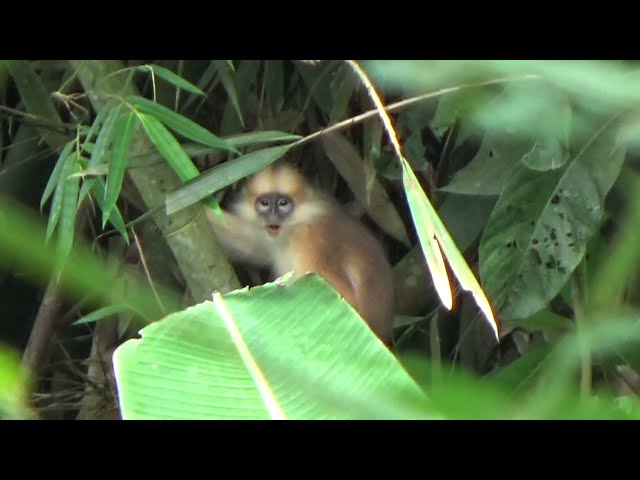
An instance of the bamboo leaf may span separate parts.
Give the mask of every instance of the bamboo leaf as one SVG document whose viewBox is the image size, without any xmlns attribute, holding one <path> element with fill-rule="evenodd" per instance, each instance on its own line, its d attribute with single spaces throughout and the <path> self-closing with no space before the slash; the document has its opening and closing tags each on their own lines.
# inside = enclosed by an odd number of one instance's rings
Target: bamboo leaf
<svg viewBox="0 0 640 480">
<path fill-rule="evenodd" d="M 198 176 L 199 172 L 180 144 L 160 121 L 153 116 L 139 112 L 137 114 L 149 138 L 176 173 L 183 182 L 194 178 Z"/>
<path fill-rule="evenodd" d="M 109 172 L 106 184 L 106 189 L 102 211 L 102 216 L 103 228 L 110 216 L 111 212 L 115 206 L 121 189 L 124 176 L 128 161 L 129 148 L 132 140 L 135 129 L 136 115 L 133 111 L 123 115 L 116 119 L 114 127 L 114 137 L 113 150 L 109 165 Z"/>
<path fill-rule="evenodd" d="M 189 139 L 202 144 L 236 153 L 240 152 L 222 139 L 196 123 L 164 106 L 141 97 L 137 96 L 131 96 L 126 99 L 135 107 L 137 111 L 154 116 L 169 128 Z"/>
<path fill-rule="evenodd" d="M 284 156 L 293 144 L 265 148 L 221 164 L 202 174 L 195 180 L 186 184 L 168 195 L 166 201 L 167 214 L 171 214 L 200 201 L 215 192 L 247 176 L 257 172 Z"/>
<path fill-rule="evenodd" d="M 67 143 L 62 151 L 50 176 L 44 190 L 40 204 L 40 209 L 42 210 L 45 204 L 59 183 L 60 176 L 67 158 L 70 154 L 75 145 L 75 140 Z"/>
<path fill-rule="evenodd" d="M 169 69 L 155 64 L 145 65 L 138 67 L 139 70 L 151 70 L 154 74 L 177 87 L 194 94 L 205 96 L 205 94 L 202 90 Z"/>
<path fill-rule="evenodd" d="M 229 61 L 213 60 L 214 64 L 216 64 L 220 78 L 231 103 L 243 128 L 245 126 L 242 113 L 240 106 L 238 94 L 233 76 L 232 76 L 231 72 L 235 72 L 233 64 L 229 65 Z"/>
</svg>

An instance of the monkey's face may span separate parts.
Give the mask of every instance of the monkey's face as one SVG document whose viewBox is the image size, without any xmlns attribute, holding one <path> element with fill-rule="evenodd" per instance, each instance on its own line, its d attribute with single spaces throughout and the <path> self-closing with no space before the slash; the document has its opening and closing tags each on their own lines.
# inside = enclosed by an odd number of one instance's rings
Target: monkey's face
<svg viewBox="0 0 640 480">
<path fill-rule="evenodd" d="M 279 193 L 267 193 L 257 197 L 255 204 L 255 209 L 258 215 L 264 222 L 267 232 L 274 237 L 279 234 L 284 223 L 291 214 L 294 208 L 294 202 L 290 196 Z"/>
</svg>

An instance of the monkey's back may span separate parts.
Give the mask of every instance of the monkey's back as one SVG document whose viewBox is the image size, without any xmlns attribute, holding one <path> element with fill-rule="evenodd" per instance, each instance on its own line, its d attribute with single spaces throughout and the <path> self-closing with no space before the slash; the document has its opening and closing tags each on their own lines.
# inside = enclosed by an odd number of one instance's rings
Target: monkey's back
<svg viewBox="0 0 640 480">
<path fill-rule="evenodd" d="M 296 226 L 291 233 L 289 241 L 297 247 L 289 265 L 276 265 L 279 275 L 293 269 L 298 276 L 313 271 L 322 276 L 353 306 L 382 341 L 389 345 L 391 344 L 395 302 L 392 271 L 383 248 L 367 228 L 335 207 L 327 214 L 317 217 L 311 222 Z"/>
</svg>

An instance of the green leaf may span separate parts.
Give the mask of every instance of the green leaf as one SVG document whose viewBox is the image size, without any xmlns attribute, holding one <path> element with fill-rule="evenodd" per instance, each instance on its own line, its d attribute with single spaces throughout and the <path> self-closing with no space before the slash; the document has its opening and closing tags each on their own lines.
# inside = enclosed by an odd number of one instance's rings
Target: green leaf
<svg viewBox="0 0 640 480">
<path fill-rule="evenodd" d="M 107 222 L 119 196 L 128 160 L 129 149 L 135 130 L 136 115 L 133 111 L 123 115 L 116 119 L 113 132 L 114 136 L 113 150 L 109 165 L 109 173 L 107 178 L 105 195 L 102 210 L 102 217 L 103 227 Z"/>
<path fill-rule="evenodd" d="M 559 168 L 563 166 L 569 158 L 569 153 L 558 139 L 551 138 L 535 144 L 532 150 L 527 153 L 523 156 L 522 161 L 529 169 L 536 170 L 545 171 Z"/>
<path fill-rule="evenodd" d="M 505 367 L 493 371 L 486 379 L 495 384 L 500 385 L 513 395 L 527 393 L 525 392 L 535 386 L 535 382 L 541 373 L 542 369 L 552 350 L 552 346 L 542 346 L 527 353 Z"/>
<path fill-rule="evenodd" d="M 293 141 L 301 139 L 301 136 L 277 131 L 258 131 L 226 137 L 224 139 L 228 144 L 234 147 L 239 148 L 265 143 L 288 141 Z"/>
<path fill-rule="evenodd" d="M 42 210 L 45 204 L 53 192 L 55 187 L 60 184 L 60 176 L 67 158 L 75 146 L 75 139 L 66 144 L 60 155 L 44 189 L 40 204 L 40 209 Z"/>
<path fill-rule="evenodd" d="M 206 89 L 210 91 L 219 83 L 219 79 L 217 76 L 217 69 L 216 65 L 212 62 L 210 62 L 205 71 L 201 76 L 199 80 L 197 85 L 200 89 L 204 90 Z M 191 105 L 199 98 L 197 95 L 190 95 L 187 99 L 180 110 L 184 111 L 188 110 Z M 202 98 L 201 102 L 205 100 Z"/>
<path fill-rule="evenodd" d="M 171 214 L 200 201 L 217 191 L 247 176 L 257 172 L 284 156 L 294 144 L 290 144 L 262 149 L 223 163 L 202 174 L 195 180 L 186 184 L 175 191 L 167 195 L 166 204 L 167 214 Z"/>
<path fill-rule="evenodd" d="M 529 317 L 541 309 L 557 295 L 584 255 L 587 243 L 601 222 L 604 206 L 604 199 L 620 171 L 625 157 L 624 149 L 616 145 L 614 137 L 616 124 L 609 120 L 587 143 L 581 152 L 559 169 L 544 172 L 531 170 L 521 163 L 509 180 L 491 216 L 480 243 L 480 273 L 486 290 L 494 305 L 505 320 L 515 320 Z"/>
<path fill-rule="evenodd" d="M 178 142 L 161 122 L 153 116 L 138 111 L 137 114 L 147 134 L 152 142 L 161 154 L 178 175 L 183 182 L 199 176 L 199 172 L 184 150 Z"/>
<path fill-rule="evenodd" d="M 116 203 L 108 220 L 121 235 L 125 241 L 128 246 L 130 242 L 128 235 L 127 229 L 120 211 Z M 89 183 L 94 194 L 94 196 L 100 207 L 104 212 L 104 207 L 103 205 L 105 196 L 106 184 L 103 178 L 96 178 L 84 182 L 83 186 Z"/>
<path fill-rule="evenodd" d="M 271 114 L 275 115 L 281 111 L 284 104 L 284 66 L 282 60 L 267 60 L 265 63 L 265 88 L 267 100 L 271 110 Z"/>
<path fill-rule="evenodd" d="M 124 305 L 111 305 L 104 307 L 100 308 L 82 317 L 73 323 L 73 325 L 77 325 L 91 323 L 98 321 L 104 318 L 116 315 L 122 313 L 129 312 L 131 309 Z"/>
<path fill-rule="evenodd" d="M 342 120 L 347 117 L 347 110 L 352 97 L 358 84 L 357 80 L 351 68 L 344 64 L 339 70 L 331 83 L 331 87 L 333 95 L 332 109 L 329 117 L 331 123 Z"/>
<path fill-rule="evenodd" d="M 464 251 L 474 243 L 485 227 L 496 202 L 496 197 L 480 196 L 472 196 L 448 194 L 438 209 L 438 214 L 444 223 L 451 236 L 460 250 Z"/>
<path fill-rule="evenodd" d="M 65 158 L 60 174 L 57 180 L 57 184 L 50 209 L 46 235 L 46 242 L 50 239 L 58 224 L 59 219 L 61 215 L 65 196 L 65 191 L 68 184 L 67 180 L 75 171 L 75 153 L 69 153 Z M 69 208 L 68 203 L 65 207 Z"/>
<path fill-rule="evenodd" d="M 48 91 L 41 78 L 35 70 L 31 62 L 20 60 L 12 60 L 7 63 L 8 68 L 15 82 L 20 94 L 20 99 L 23 101 L 27 111 L 31 114 L 45 119 L 57 124 L 63 123 L 51 99 Z M 39 130 L 49 145 L 56 149 L 62 147 L 67 141 L 65 135 L 53 130 L 41 128 Z"/>
<path fill-rule="evenodd" d="M 167 68 L 158 65 L 153 64 L 149 65 L 138 66 L 138 70 L 150 70 L 159 77 L 176 86 L 191 93 L 203 96 L 205 96 L 205 94 L 202 90 Z"/>
<path fill-rule="evenodd" d="M 244 122 L 241 107 L 240 109 L 239 97 L 234 79 L 231 72 L 235 73 L 234 69 L 227 62 L 220 60 L 213 60 L 213 61 L 217 68 L 221 80 L 225 90 L 241 124 L 244 129 Z"/>
<path fill-rule="evenodd" d="M 122 103 L 119 104 L 110 109 L 98 134 L 93 152 L 87 163 L 87 167 L 92 167 L 102 163 L 108 164 L 108 149 L 113 141 L 113 137 L 112 133 L 115 120 L 119 115 L 123 107 Z"/>
<path fill-rule="evenodd" d="M 248 290 L 244 289 L 222 296 L 215 294 L 213 302 L 205 302 L 159 321 L 141 331 L 142 339 L 129 341 L 120 346 L 113 356 L 122 413 L 124 419 L 250 419 L 431 418 L 440 416 L 429 405 L 427 398 L 403 368 L 349 305 L 319 276 L 310 274 L 295 282 L 269 284 Z"/>
<path fill-rule="evenodd" d="M 533 142 L 528 139 L 523 140 L 509 134 L 505 129 L 486 134 L 478 151 L 469 164 L 457 172 L 450 182 L 439 190 L 444 192 L 471 195 L 499 195 L 523 156 L 532 149 Z"/>
<path fill-rule="evenodd" d="M 164 106 L 141 97 L 137 96 L 131 96 L 126 99 L 140 112 L 151 115 L 176 132 L 196 142 L 216 148 L 239 153 L 239 151 L 229 144 L 206 129 L 196 123 Z"/>
<path fill-rule="evenodd" d="M 437 240 L 433 223 L 433 208 L 418 181 L 407 162 L 403 159 L 403 183 L 412 217 L 424 256 L 427 263 L 437 292 L 442 302 L 447 309 L 452 309 L 453 301 L 449 279 L 440 247 Z"/>
<path fill-rule="evenodd" d="M 78 198 L 80 186 L 80 178 L 71 175 L 76 169 L 78 156 L 77 153 L 68 157 L 68 162 L 63 172 L 64 192 L 61 206 L 58 237 L 58 247 L 61 253 L 62 259 L 66 259 L 72 248 L 74 238 L 78 204 Z"/>
</svg>

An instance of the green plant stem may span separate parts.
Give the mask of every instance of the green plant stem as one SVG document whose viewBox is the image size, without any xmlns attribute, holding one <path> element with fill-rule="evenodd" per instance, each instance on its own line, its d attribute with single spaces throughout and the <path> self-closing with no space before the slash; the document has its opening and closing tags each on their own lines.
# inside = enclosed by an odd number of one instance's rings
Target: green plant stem
<svg viewBox="0 0 640 480">
<path fill-rule="evenodd" d="M 581 276 L 578 269 L 571 280 L 571 286 L 573 301 L 573 307 L 580 347 L 580 391 L 583 398 L 589 397 L 591 391 L 592 383 L 591 353 L 589 343 L 585 336 L 585 332 L 588 327 L 588 323 L 584 313 L 583 302 L 579 280 L 576 276 Z"/>
</svg>

